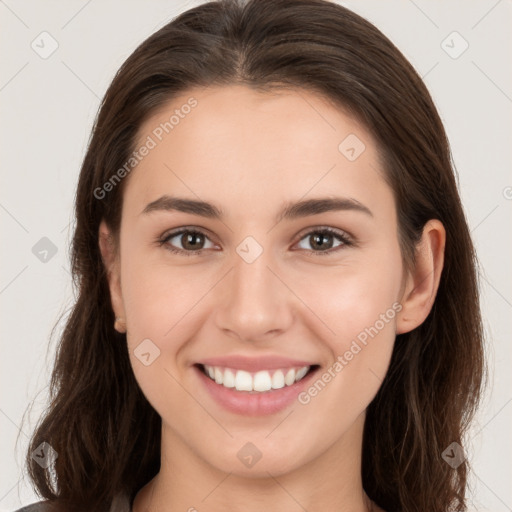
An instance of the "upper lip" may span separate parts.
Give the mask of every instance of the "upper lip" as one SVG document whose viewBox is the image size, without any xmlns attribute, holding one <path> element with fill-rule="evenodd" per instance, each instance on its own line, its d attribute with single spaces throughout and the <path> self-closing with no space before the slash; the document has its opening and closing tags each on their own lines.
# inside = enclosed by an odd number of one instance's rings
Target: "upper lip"
<svg viewBox="0 0 512 512">
<path fill-rule="evenodd" d="M 255 372 L 263 370 L 281 369 L 298 367 L 313 366 L 315 363 L 274 355 L 270 355 L 255 357 L 251 357 L 239 355 L 231 355 L 233 356 L 213 357 L 201 360 L 197 364 L 220 367 L 224 367 L 243 370 L 250 372 Z"/>
</svg>

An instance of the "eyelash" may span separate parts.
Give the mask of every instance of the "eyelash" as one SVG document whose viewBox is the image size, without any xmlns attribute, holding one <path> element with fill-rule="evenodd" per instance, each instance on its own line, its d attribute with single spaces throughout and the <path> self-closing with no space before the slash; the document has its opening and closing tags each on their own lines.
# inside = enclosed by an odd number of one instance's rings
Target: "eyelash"
<svg viewBox="0 0 512 512">
<path fill-rule="evenodd" d="M 301 237 L 298 242 L 313 234 L 326 234 L 331 235 L 337 238 L 343 243 L 338 246 L 324 251 L 305 250 L 306 253 L 321 256 L 333 254 L 344 247 L 350 247 L 356 244 L 344 233 L 329 227 L 323 227 L 310 230 Z M 187 233 L 204 235 L 202 236 L 209 238 L 206 234 L 200 230 L 196 229 L 183 228 L 165 235 L 161 238 L 157 240 L 159 246 L 162 246 L 175 237 Z M 190 256 L 199 255 L 208 249 L 202 249 L 189 251 L 176 248 L 170 245 L 167 245 L 166 249 L 172 253 Z"/>
</svg>

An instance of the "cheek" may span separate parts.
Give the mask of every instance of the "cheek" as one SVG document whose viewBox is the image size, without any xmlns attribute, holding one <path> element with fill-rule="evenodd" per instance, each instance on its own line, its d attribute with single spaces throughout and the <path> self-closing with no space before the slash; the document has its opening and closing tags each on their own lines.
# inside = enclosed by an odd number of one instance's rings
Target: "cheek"
<svg viewBox="0 0 512 512">
<path fill-rule="evenodd" d="M 182 269 L 159 263 L 149 264 L 144 261 L 144 256 L 135 254 L 126 257 L 123 261 L 122 276 L 122 288 L 127 324 L 127 341 L 130 360 L 135 377 L 146 398 L 160 415 L 165 416 L 171 411 L 178 409 L 186 414 L 194 412 L 194 402 L 188 399 L 179 382 L 183 380 L 184 367 L 180 363 L 180 356 L 182 347 L 192 334 L 195 322 L 192 326 L 189 320 L 194 315 L 194 307 L 208 289 L 208 282 L 202 277 Z"/>
<path fill-rule="evenodd" d="M 356 264 L 330 268 L 328 273 L 318 273 L 314 278 L 315 287 L 303 285 L 301 293 L 308 298 L 307 306 L 315 313 L 316 319 L 320 318 L 324 327 L 319 326 L 318 320 L 311 324 L 311 328 L 323 333 L 322 340 L 329 349 L 329 359 L 323 380 L 312 393 L 315 397 L 327 382 L 331 392 L 325 393 L 320 401 L 326 400 L 325 407 L 335 407 L 335 401 L 341 399 L 346 403 L 351 403 L 362 410 L 366 407 L 378 390 L 388 368 L 394 344 L 396 332 L 395 328 L 397 315 L 403 306 L 398 302 L 400 290 L 402 266 L 399 249 L 390 248 L 376 252 L 374 256 Z"/>
<path fill-rule="evenodd" d="M 211 277 L 193 266 L 178 266 L 165 262 L 165 258 L 161 258 L 156 262 L 142 254 L 127 256 L 123 261 L 121 278 L 122 282 L 123 298 L 129 330 L 134 334 L 148 337 L 153 336 L 158 339 L 162 339 L 180 322 L 186 321 L 186 316 L 198 303 L 211 286 Z"/>
<path fill-rule="evenodd" d="M 164 260 L 150 262 L 147 256 L 127 252 L 122 265 L 122 288 L 127 324 L 127 341 L 131 364 L 137 381 L 146 397 L 157 411 L 164 416 L 170 411 L 178 409 L 192 413 L 197 405 L 188 397 L 179 383 L 187 378 L 187 368 L 186 348 L 196 333 L 199 325 L 203 324 L 210 312 L 203 307 L 202 298 L 208 295 L 218 279 L 217 274 L 210 269 L 194 265 L 186 266 L 172 265 Z"/>
<path fill-rule="evenodd" d="M 299 403 L 303 405 L 306 411 L 329 411 L 329 431 L 333 441 L 339 433 L 347 430 L 352 422 L 368 407 L 380 388 L 388 369 L 395 341 L 395 325 L 397 313 L 401 310 L 401 306 L 395 299 L 396 288 L 391 281 L 385 284 L 382 280 L 380 288 L 371 280 L 347 279 L 344 286 L 329 295 L 322 294 L 318 296 L 319 306 L 321 300 L 324 308 L 317 308 L 323 314 L 322 318 L 334 333 L 323 338 L 324 343 L 329 347 L 330 359 L 320 370 L 308 388 L 304 390 L 298 398 Z M 324 431 L 325 416 L 311 413 L 308 415 L 310 423 L 309 427 L 314 430 Z"/>
<path fill-rule="evenodd" d="M 346 350 L 346 344 L 376 325 L 377 329 L 386 333 L 391 332 L 394 336 L 394 329 L 397 305 L 400 291 L 402 270 L 399 248 L 389 247 L 377 250 L 360 258 L 357 254 L 351 261 L 347 260 L 343 265 L 327 267 L 311 273 L 311 278 L 306 282 L 297 274 L 294 278 L 296 284 L 294 288 L 305 300 L 306 304 L 325 325 L 329 330 L 323 330 L 325 334 L 331 333 L 331 337 L 325 335 L 325 339 L 331 339 L 330 344 L 333 350 L 339 353 Z"/>
</svg>

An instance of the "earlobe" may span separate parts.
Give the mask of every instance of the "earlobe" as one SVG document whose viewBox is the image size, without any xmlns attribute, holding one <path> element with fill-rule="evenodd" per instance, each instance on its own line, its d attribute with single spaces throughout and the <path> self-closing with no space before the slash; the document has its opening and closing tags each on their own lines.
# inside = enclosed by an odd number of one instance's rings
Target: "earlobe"
<svg viewBox="0 0 512 512">
<path fill-rule="evenodd" d="M 98 237 L 98 241 L 103 262 L 107 275 L 109 286 L 112 306 L 116 319 L 114 326 L 117 331 L 122 333 L 126 332 L 125 321 L 125 312 L 122 298 L 120 278 L 119 260 L 111 232 L 104 220 L 100 222 Z"/>
<path fill-rule="evenodd" d="M 421 239 L 416 248 L 416 259 L 414 267 L 408 274 L 405 289 L 401 301 L 402 309 L 397 317 L 396 332 L 398 334 L 409 332 L 423 323 L 432 309 L 439 286 L 444 260 L 444 254 L 446 238 L 446 233 L 443 225 L 438 219 L 432 219 L 425 224 Z"/>
</svg>

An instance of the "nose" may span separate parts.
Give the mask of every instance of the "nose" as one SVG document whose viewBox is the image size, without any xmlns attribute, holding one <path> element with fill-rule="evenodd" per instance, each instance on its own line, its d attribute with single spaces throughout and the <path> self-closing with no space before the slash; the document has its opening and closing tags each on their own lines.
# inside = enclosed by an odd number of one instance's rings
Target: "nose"
<svg viewBox="0 0 512 512">
<path fill-rule="evenodd" d="M 256 260 L 249 263 L 235 252 L 233 258 L 233 266 L 231 270 L 225 277 L 218 290 L 216 313 L 215 319 L 217 327 L 229 335 L 244 341 L 254 342 L 270 340 L 287 330 L 290 326 L 293 318 L 293 295 L 279 271 L 275 260 L 271 256 L 271 250 L 264 250 Z"/>
</svg>

